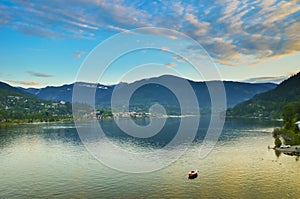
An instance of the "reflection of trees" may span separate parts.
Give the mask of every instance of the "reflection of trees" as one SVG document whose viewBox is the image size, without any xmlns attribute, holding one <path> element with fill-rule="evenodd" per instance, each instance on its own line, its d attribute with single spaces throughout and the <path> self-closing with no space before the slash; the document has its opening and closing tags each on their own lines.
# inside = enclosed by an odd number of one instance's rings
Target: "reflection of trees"
<svg viewBox="0 0 300 199">
<path fill-rule="evenodd" d="M 51 124 L 48 126 L 44 126 L 44 128 L 42 132 L 39 136 L 44 139 L 48 141 L 59 141 L 64 142 L 71 143 L 76 145 L 81 143 L 80 137 L 79 137 L 75 127 L 74 128 L 72 123 L 67 124 L 62 124 L 56 123 L 58 124 Z"/>
<path fill-rule="evenodd" d="M 25 134 L 31 133 L 35 131 L 33 127 L 35 126 L 31 125 L 28 125 L 26 128 L 25 125 L 20 124 L 20 125 L 13 126 L 15 125 L 5 126 L 0 126 L 0 149 L 9 147 L 12 144 L 16 142 L 16 140 L 21 139 L 24 135 Z"/>
<path fill-rule="evenodd" d="M 296 156 L 295 160 L 298 161 L 299 161 L 299 158 L 300 156 Z"/>
<path fill-rule="evenodd" d="M 13 138 L 17 136 L 14 134 L 9 135 L 11 136 L 7 136 L 9 132 L 7 132 L 7 128 L 5 125 L 4 127 L 0 127 L 0 149 L 4 148 L 9 146 L 11 142 L 16 138 Z"/>
<path fill-rule="evenodd" d="M 281 151 L 275 150 L 275 154 L 277 158 L 279 158 L 281 154 Z"/>
</svg>

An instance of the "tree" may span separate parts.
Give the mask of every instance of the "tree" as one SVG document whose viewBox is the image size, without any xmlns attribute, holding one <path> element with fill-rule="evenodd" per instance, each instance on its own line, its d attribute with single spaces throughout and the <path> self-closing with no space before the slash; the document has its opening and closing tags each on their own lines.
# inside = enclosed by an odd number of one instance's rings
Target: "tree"
<svg viewBox="0 0 300 199">
<path fill-rule="evenodd" d="M 292 103 L 290 103 L 285 106 L 284 107 L 282 115 L 283 116 L 284 124 L 284 128 L 288 130 L 295 130 L 295 120 L 296 112 L 295 105 Z"/>
<path fill-rule="evenodd" d="M 273 131 L 273 138 L 275 138 L 279 136 L 282 132 L 281 133 L 281 128 L 275 128 Z"/>
<path fill-rule="evenodd" d="M 296 104 L 295 108 L 296 114 L 296 120 L 299 121 L 300 119 L 300 99 Z"/>
<path fill-rule="evenodd" d="M 279 137 L 276 137 L 275 142 L 274 142 L 276 147 L 280 147 L 282 144 L 282 143 Z"/>
</svg>

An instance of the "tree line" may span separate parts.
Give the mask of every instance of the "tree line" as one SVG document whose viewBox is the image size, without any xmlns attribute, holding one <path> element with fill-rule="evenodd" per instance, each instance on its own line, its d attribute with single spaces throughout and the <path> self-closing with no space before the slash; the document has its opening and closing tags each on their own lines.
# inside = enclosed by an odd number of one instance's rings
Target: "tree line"
<svg viewBox="0 0 300 199">
<path fill-rule="evenodd" d="M 300 121 L 300 99 L 298 102 L 294 103 L 288 103 L 288 104 L 284 106 L 282 113 L 283 123 L 283 127 L 274 129 L 273 134 L 273 135 L 275 139 L 275 144 L 277 147 L 281 145 L 279 137 L 283 138 L 285 144 L 292 145 L 300 145 L 300 131 L 297 124 L 295 122 Z"/>
</svg>

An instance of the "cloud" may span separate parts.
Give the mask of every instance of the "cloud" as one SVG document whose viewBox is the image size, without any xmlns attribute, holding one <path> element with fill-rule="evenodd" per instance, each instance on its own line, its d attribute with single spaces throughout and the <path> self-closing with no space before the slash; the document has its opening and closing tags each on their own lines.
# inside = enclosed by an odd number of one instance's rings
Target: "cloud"
<svg viewBox="0 0 300 199">
<path fill-rule="evenodd" d="M 197 50 L 201 49 L 201 46 L 197 45 L 191 45 L 187 46 L 187 49 L 192 50 Z"/>
<path fill-rule="evenodd" d="M 242 0 L 222 0 L 208 1 L 176 0 L 172 1 L 104 0 L 78 0 L 65 2 L 56 0 L 46 2 L 35 0 L 29 2 L 20 0 L 14 1 L 8 0 L 8 4 L 0 5 L 1 18 L 0 25 L 11 28 L 30 35 L 37 35 L 47 37 L 64 37 L 84 39 L 93 39 L 102 38 L 103 31 L 110 31 L 119 32 L 141 27 L 163 27 L 179 31 L 188 35 L 201 44 L 214 60 L 226 65 L 238 65 L 246 63 L 256 63 L 300 52 L 300 1 L 295 0 L 291 1 L 266 0 L 262 1 Z M 169 39 L 179 39 L 175 36 L 158 29 L 158 33 L 154 31 L 150 34 L 160 34 Z"/>
<path fill-rule="evenodd" d="M 120 27 L 109 25 L 106 27 L 109 29 L 115 30 L 121 32 L 128 32 L 128 30 Z"/>
<path fill-rule="evenodd" d="M 6 80 L 7 82 L 17 84 L 29 86 L 35 86 L 41 84 L 38 82 L 34 82 L 20 81 L 10 80 Z"/>
<path fill-rule="evenodd" d="M 53 75 L 42 73 L 40 73 L 32 71 L 27 71 L 27 74 L 28 72 L 31 76 L 40 77 L 53 77 Z"/>
<path fill-rule="evenodd" d="M 264 83 L 269 82 L 278 84 L 287 79 L 292 75 L 297 74 L 295 73 L 290 73 L 290 74 L 279 76 L 274 76 L 264 77 L 266 76 L 261 77 L 257 77 L 251 78 L 244 80 L 245 82 L 256 83 Z"/>
<path fill-rule="evenodd" d="M 168 38 L 174 40 L 175 40 L 179 38 L 173 35 L 167 35 Z"/>
<path fill-rule="evenodd" d="M 180 55 L 173 54 L 173 58 L 178 62 L 185 62 L 188 61 L 184 58 L 179 56 Z"/>
<path fill-rule="evenodd" d="M 167 68 L 171 68 L 176 66 L 178 65 L 174 62 L 171 62 L 167 64 L 166 65 Z"/>
<path fill-rule="evenodd" d="M 190 29 L 189 27 L 188 33 L 192 35 L 197 37 L 206 35 L 211 27 L 211 24 L 209 22 L 201 21 L 194 15 L 189 13 L 184 16 L 184 17 L 187 22 L 189 22 Z"/>
<path fill-rule="evenodd" d="M 171 50 L 167 47 L 163 46 L 162 48 L 161 46 L 161 51 L 167 51 Z"/>
<path fill-rule="evenodd" d="M 86 52 L 82 51 L 77 51 L 74 53 L 74 57 L 78 59 L 82 57 Z"/>
<path fill-rule="evenodd" d="M 139 33 L 153 35 L 157 35 L 162 36 L 169 39 L 174 40 L 176 40 L 180 38 L 183 38 L 183 36 L 179 34 L 175 31 L 171 29 L 159 28 L 153 28 L 149 29 L 141 29 L 137 30 L 138 32 Z"/>
</svg>

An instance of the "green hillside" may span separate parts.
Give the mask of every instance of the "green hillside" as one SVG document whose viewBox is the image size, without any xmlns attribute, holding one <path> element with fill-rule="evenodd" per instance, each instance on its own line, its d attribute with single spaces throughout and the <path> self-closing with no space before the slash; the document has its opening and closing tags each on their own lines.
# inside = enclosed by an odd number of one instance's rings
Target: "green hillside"
<svg viewBox="0 0 300 199">
<path fill-rule="evenodd" d="M 227 111 L 227 116 L 238 117 L 258 117 L 277 118 L 281 118 L 281 114 L 285 105 L 289 103 L 297 103 L 300 99 L 300 73 L 295 75 L 284 81 L 274 89 L 271 90 L 264 93 L 259 94 L 255 96 L 251 99 L 242 103 Z"/>
<path fill-rule="evenodd" d="M 0 82 L 0 119 L 1 123 L 8 122 L 22 122 L 45 121 L 53 121 L 57 120 L 61 118 L 66 118 L 71 116 L 71 103 L 61 103 L 43 100 L 39 99 L 32 95 L 19 90 L 19 89 L 12 87 L 7 84 Z"/>
</svg>

